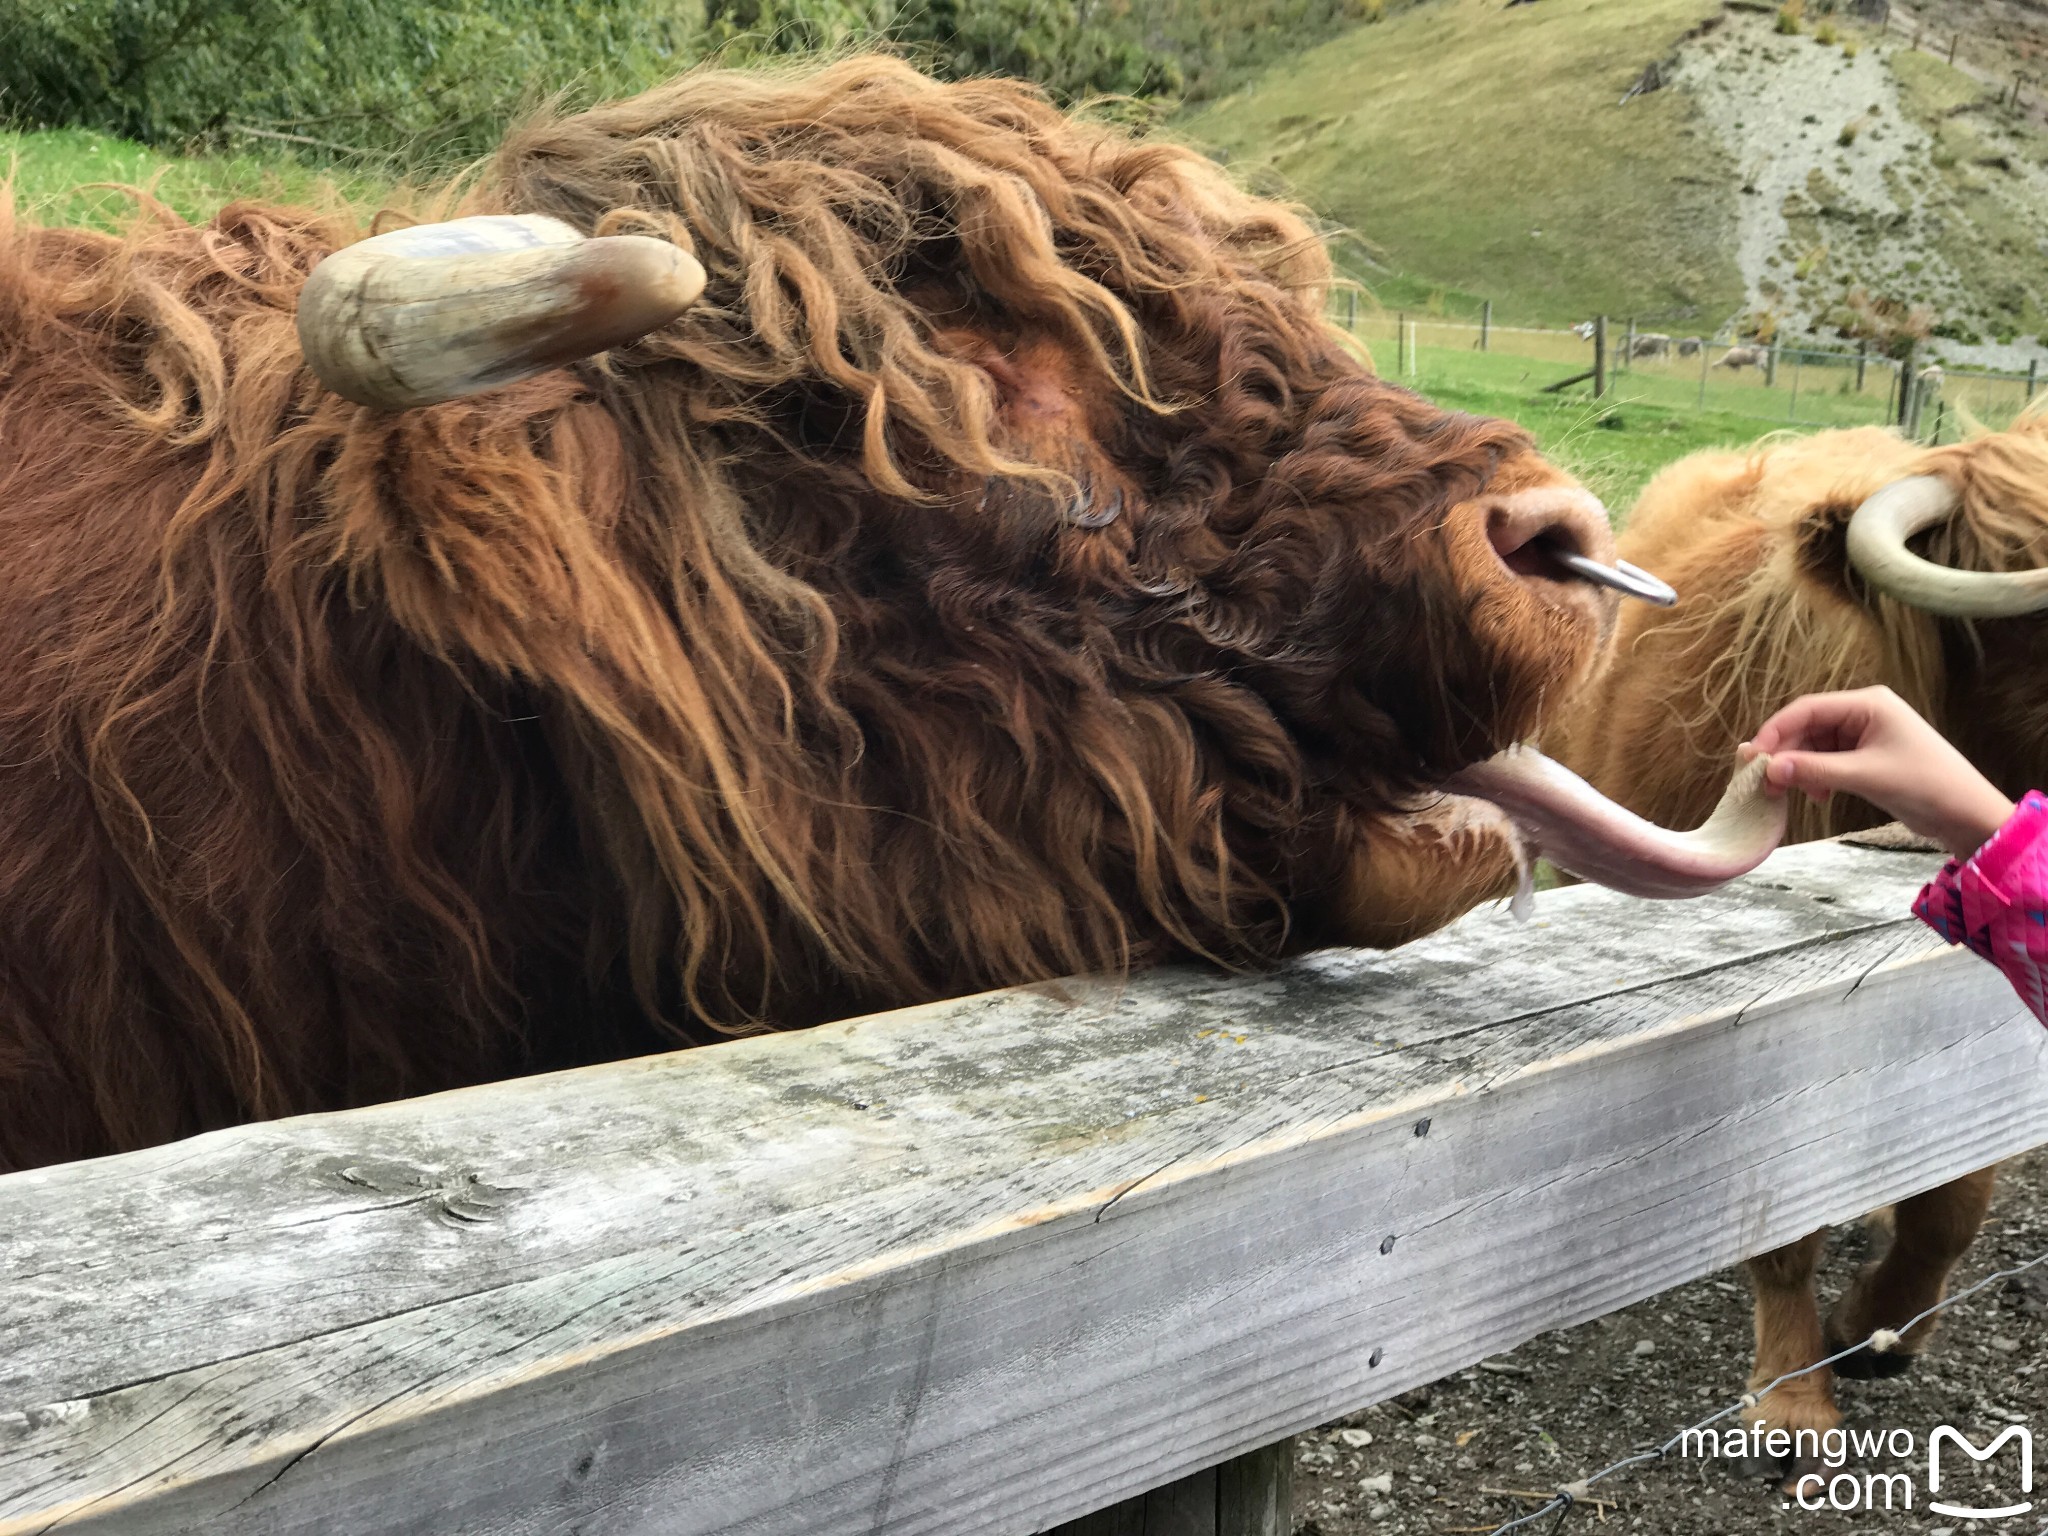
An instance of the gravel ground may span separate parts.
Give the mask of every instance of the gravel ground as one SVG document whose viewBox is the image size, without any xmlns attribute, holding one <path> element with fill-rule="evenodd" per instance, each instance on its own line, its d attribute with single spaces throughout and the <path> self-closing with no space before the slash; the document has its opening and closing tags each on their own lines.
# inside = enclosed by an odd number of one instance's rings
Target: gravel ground
<svg viewBox="0 0 2048 1536">
<path fill-rule="evenodd" d="M 1748 1371 L 1749 1305 L 1742 1274 L 1729 1270 L 1581 1327 L 1545 1335 L 1476 1368 L 1299 1437 L 1295 1476 L 1296 1536 L 1474 1536 L 1538 1505 L 1540 1494 L 1655 1443 L 1732 1400 Z M 1843 1383 L 1838 1394 L 1850 1430 L 1912 1432 L 1912 1454 L 1849 1458 L 1845 1468 L 1860 1504 L 1870 1473 L 1908 1473 L 1913 1510 L 1882 1508 L 1886 1485 L 1872 1484 L 1874 1512 L 1855 1515 L 1798 1509 L 1774 1481 L 1745 1477 L 1724 1462 L 1679 1458 L 1621 1473 L 1593 1489 L 1612 1506 L 1573 1511 L 1568 1530 L 1640 1530 L 1675 1536 L 1784 1531 L 2034 1536 L 2048 1527 L 2048 1265 L 2018 1280 L 2002 1282 L 1952 1311 L 1936 1347 L 1909 1375 L 1891 1381 Z M 2008 1424 L 2028 1422 L 2040 1443 L 2032 1516 L 1999 1521 L 1956 1520 L 1927 1511 L 1927 1441 L 1934 1426 L 1949 1423 L 1983 1446 Z M 2048 1147 L 2007 1165 L 1990 1221 L 1958 1274 L 1957 1288 L 2048 1250 Z M 1980 1507 L 2016 1503 L 2017 1465 L 2010 1445 L 1977 1474 L 1967 1457 L 1949 1456 L 1939 1498 Z M 1860 1226 L 1838 1229 L 1821 1281 L 1829 1302 L 1882 1237 Z M 1555 1516 L 1525 1529 L 1548 1533 Z"/>
</svg>

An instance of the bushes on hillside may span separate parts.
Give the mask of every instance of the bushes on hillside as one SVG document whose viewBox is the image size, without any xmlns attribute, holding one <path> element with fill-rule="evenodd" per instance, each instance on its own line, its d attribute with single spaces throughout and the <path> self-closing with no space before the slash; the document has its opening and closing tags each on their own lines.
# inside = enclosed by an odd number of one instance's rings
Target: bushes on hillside
<svg viewBox="0 0 2048 1536">
<path fill-rule="evenodd" d="M 486 150 L 515 112 L 559 91 L 578 101 L 627 94 L 712 54 L 738 62 L 773 54 L 876 45 L 897 47 L 946 78 L 996 73 L 1033 79 L 1062 101 L 1101 95 L 1213 97 L 1286 54 L 1415 0 L 0 0 L 0 120 L 23 126 L 85 126 L 161 145 L 281 138 L 308 153 L 370 153 L 410 168 L 442 165 Z"/>
<path fill-rule="evenodd" d="M 17 124 L 90 126 L 161 144 L 246 131 L 289 134 L 303 142 L 420 157 L 475 151 L 490 141 L 509 114 L 546 91 L 567 88 L 594 95 L 631 89 L 672 71 L 693 55 L 696 7 L 687 0 L 0 0 L 0 113 Z"/>
<path fill-rule="evenodd" d="M 879 41 L 901 48 L 947 79 L 994 74 L 1032 79 L 1062 101 L 1101 95 L 1154 95 L 1179 91 L 1182 75 L 1172 60 L 1143 48 L 1126 12 L 1104 10 L 1083 0 L 706 0 L 707 41 L 737 58 L 756 53 L 802 52 Z"/>
<path fill-rule="evenodd" d="M 244 135 L 283 136 L 304 148 L 378 153 L 412 165 L 447 161 L 486 149 L 517 110 L 559 90 L 583 100 L 630 93 L 714 52 L 740 61 L 763 54 L 881 44 L 901 48 L 943 76 L 1007 73 L 1037 81 L 1059 98 L 1177 92 L 1183 77 L 1170 57 L 1144 46 L 1126 0 L 1072 0 L 0 0 L 0 118 L 27 126 L 88 126 L 163 145 Z"/>
</svg>

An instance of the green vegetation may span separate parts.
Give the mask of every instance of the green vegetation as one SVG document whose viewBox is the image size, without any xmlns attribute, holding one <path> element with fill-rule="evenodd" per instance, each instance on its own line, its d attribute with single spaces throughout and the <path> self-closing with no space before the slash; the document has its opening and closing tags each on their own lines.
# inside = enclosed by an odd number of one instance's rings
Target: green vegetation
<svg viewBox="0 0 2048 1536">
<path fill-rule="evenodd" d="M 369 176 L 324 172 L 274 148 L 266 152 L 188 156 L 165 153 L 117 136 L 83 129 L 62 128 L 34 131 L 0 130 L 0 173 L 11 169 L 11 184 L 18 208 L 37 222 L 118 229 L 132 220 L 137 204 L 121 187 L 143 188 L 190 220 L 208 218 L 223 204 L 239 197 L 262 197 L 320 205 L 338 197 L 371 202 L 388 191 L 388 184 Z"/>
<path fill-rule="evenodd" d="M 16 125 L 87 127 L 169 147 L 200 138 L 210 147 L 233 145 L 237 131 L 293 135 L 301 150 L 390 156 L 421 164 L 476 153 L 494 139 L 508 115 L 555 89 L 600 97 L 634 89 L 679 67 L 701 29 L 699 0 L 96 0 L 0 0 L 0 102 Z"/>
<path fill-rule="evenodd" d="M 710 57 L 741 64 L 764 56 L 870 46 L 895 47 L 942 77 L 1001 74 L 1033 79 L 1061 101 L 1120 94 L 1169 102 L 1211 96 L 1294 51 L 1418 0 L 90 0 L 0 0 L 0 120 L 21 127 L 77 126 L 165 147 L 241 150 L 258 138 L 331 162 L 437 172 L 488 149 L 510 117 L 556 94 L 575 102 L 626 95 Z"/>
<path fill-rule="evenodd" d="M 1087 0 L 705 0 L 706 29 L 698 51 L 716 50 L 729 59 L 880 43 L 904 49 L 936 73 L 953 78 L 995 73 L 1034 80 L 1062 101 L 1097 96 L 1174 94 L 1182 88 L 1185 75 L 1176 58 L 1141 41 L 1140 30 L 1126 6 L 1101 11 Z M 1326 4 L 1329 0 L 1294 0 L 1294 4 Z M 1236 34 L 1227 24 L 1221 34 L 1226 40 Z"/>
<path fill-rule="evenodd" d="M 1691 321 L 1709 328 L 1743 301 L 1734 260 L 1731 188 L 1739 178 L 1697 122 L 1686 92 L 1656 91 L 1616 104 L 1637 76 L 1687 30 L 1721 11 L 1719 0 L 1631 0 L 1627 5 L 1535 5 L 1503 10 L 1496 0 L 1440 0 L 1408 8 L 1309 51 L 1177 124 L 1193 141 L 1221 148 L 1258 183 L 1290 191 L 1363 238 L 1337 245 L 1339 259 L 1387 303 L 1436 290 L 1492 297 L 1500 314 L 1531 322 L 1577 320 L 1604 308 L 1672 328 Z"/>
<path fill-rule="evenodd" d="M 1184 100 L 1196 103 L 1212 100 L 1240 87 L 1266 67 L 1296 58 L 1303 52 L 1359 24 L 1374 24 L 1419 4 L 1422 0 L 1125 0 L 1129 22 L 1148 46 L 1172 61 L 1182 78 Z"/>
<path fill-rule="evenodd" d="M 1977 304 L 1977 312 L 1964 317 L 1942 304 L 1945 317 L 2004 341 L 2021 334 L 2048 334 L 2048 285 L 2042 282 L 2039 254 L 2048 235 L 2048 215 L 2014 162 L 2017 156 L 2038 165 L 2048 161 L 2048 136 L 2027 117 L 2000 104 L 1995 91 L 1931 55 L 1901 47 L 1889 55 L 1905 111 L 1931 134 L 1933 168 L 1940 191 L 1932 207 L 1941 217 L 1931 227 L 1930 245 L 1950 263 Z"/>
<path fill-rule="evenodd" d="M 1779 386 L 1766 390 L 1754 374 L 1738 379 L 1722 373 L 1709 381 L 1707 409 L 1698 409 L 1699 376 L 1696 360 L 1644 365 L 1615 377 L 1605 398 L 1595 402 L 1584 385 L 1558 394 L 1543 393 L 1543 386 L 1574 373 L 1583 364 L 1424 343 L 1418 348 L 1413 373 L 1398 379 L 1447 407 L 1516 420 L 1534 435 L 1546 454 L 1575 474 L 1613 509 L 1625 509 L 1659 468 L 1703 448 L 1747 446 L 1779 424 L 1792 428 L 1791 367 L 1781 370 Z M 1849 393 L 1854 377 L 1847 369 L 1810 372 L 1797 403 L 1797 429 L 1870 423 L 1884 419 L 1889 373 L 1873 367 L 1864 394 Z M 1374 340 L 1370 345 L 1377 365 L 1390 376 L 1396 372 L 1396 351 L 1391 341 Z M 1816 388 L 1814 374 L 1826 374 Z"/>
</svg>

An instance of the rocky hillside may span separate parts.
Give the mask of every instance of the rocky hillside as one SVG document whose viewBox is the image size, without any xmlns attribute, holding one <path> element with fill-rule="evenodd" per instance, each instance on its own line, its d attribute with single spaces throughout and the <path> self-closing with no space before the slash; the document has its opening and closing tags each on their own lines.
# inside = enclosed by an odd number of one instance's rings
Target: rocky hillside
<svg viewBox="0 0 2048 1536">
<path fill-rule="evenodd" d="M 1388 304 L 1459 309 L 1492 297 L 1502 318 L 1559 323 L 1601 311 L 1665 328 L 1732 333 L 1760 325 L 1788 337 L 1833 338 L 1871 309 L 1935 331 L 1934 346 L 1951 362 L 2026 367 L 2048 320 L 2048 0 L 1929 0 L 1891 7 L 1889 26 L 1856 17 L 1884 7 L 1817 0 L 1782 8 L 1773 0 L 1548 0 L 1504 8 L 1495 0 L 1427 0 L 1376 25 L 1360 25 L 1183 121 L 1186 132 L 1364 237 L 1339 252 Z"/>
<path fill-rule="evenodd" d="M 2019 107 L 2009 92 L 1945 62 L 1950 29 L 1895 15 L 1889 31 L 1847 23 L 1780 32 L 1776 13 L 1730 8 L 1719 26 L 1680 45 L 1667 72 L 1671 87 L 1686 92 L 1738 170 L 1735 252 L 1749 307 L 1788 334 L 1831 336 L 1852 319 L 1858 298 L 1923 309 L 1942 353 L 1957 362 L 2023 367 L 2048 319 L 2043 253 L 2048 250 L 2048 139 L 2033 117 L 2036 101 L 2023 80 Z"/>
</svg>

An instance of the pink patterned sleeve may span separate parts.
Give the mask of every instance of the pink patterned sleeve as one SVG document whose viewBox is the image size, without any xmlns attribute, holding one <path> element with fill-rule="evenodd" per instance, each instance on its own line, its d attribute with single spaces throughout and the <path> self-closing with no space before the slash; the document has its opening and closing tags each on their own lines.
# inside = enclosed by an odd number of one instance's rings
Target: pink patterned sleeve
<svg viewBox="0 0 2048 1536">
<path fill-rule="evenodd" d="M 1963 945 L 1996 965 L 2006 975 L 2037 1018 L 2048 1025 L 2048 797 L 2035 790 L 2022 799 L 2011 818 L 1967 861 L 1951 861 L 1921 893 L 1914 906 L 1915 913 L 1951 943 Z"/>
</svg>

